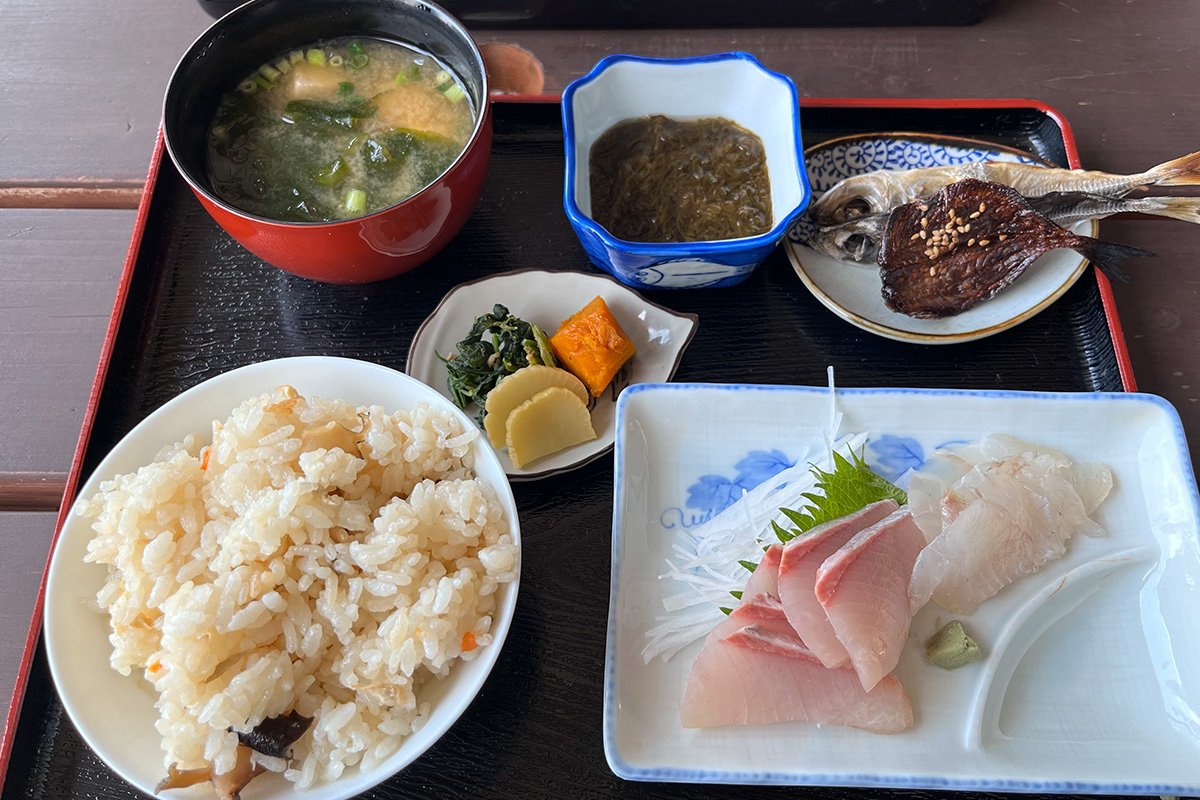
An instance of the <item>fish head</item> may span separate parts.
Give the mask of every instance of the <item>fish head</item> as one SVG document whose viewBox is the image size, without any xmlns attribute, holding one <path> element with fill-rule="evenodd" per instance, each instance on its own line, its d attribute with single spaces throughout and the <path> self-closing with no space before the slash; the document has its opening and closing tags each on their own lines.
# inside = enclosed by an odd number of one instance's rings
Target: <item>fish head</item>
<svg viewBox="0 0 1200 800">
<path fill-rule="evenodd" d="M 887 221 L 888 215 L 884 213 L 858 216 L 840 224 L 821 227 L 806 239 L 806 243 L 815 250 L 836 260 L 850 263 L 875 265 L 879 246 Z"/>
<path fill-rule="evenodd" d="M 847 178 L 835 185 L 811 205 L 810 212 L 818 225 L 825 226 L 837 225 L 857 217 L 889 212 L 893 205 L 890 198 L 889 185 L 886 175 L 881 173 L 871 173 Z"/>
</svg>

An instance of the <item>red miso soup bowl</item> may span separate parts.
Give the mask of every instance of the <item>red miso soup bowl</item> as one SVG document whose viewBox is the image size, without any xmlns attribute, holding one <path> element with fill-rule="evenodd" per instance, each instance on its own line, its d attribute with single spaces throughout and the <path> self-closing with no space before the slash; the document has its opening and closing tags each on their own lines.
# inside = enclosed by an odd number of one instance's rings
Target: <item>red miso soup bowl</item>
<svg viewBox="0 0 1200 800">
<path fill-rule="evenodd" d="M 420 265 L 442 249 L 463 226 L 479 198 L 490 157 L 492 125 L 486 69 L 479 51 L 463 26 L 442 8 L 423 0 L 252 0 L 214 23 L 185 53 L 169 82 L 164 104 L 164 138 L 170 157 L 203 206 L 236 241 L 268 263 L 305 278 L 332 283 L 365 283 L 393 277 Z M 437 180 L 405 201 L 363 216 L 330 222 L 292 222 L 269 219 L 237 208 L 213 194 L 207 168 L 208 135 L 222 94 L 236 89 L 245 76 L 283 53 L 340 37 L 375 38 L 400 42 L 432 56 L 458 77 L 473 108 L 476 121 L 465 149 Z"/>
</svg>

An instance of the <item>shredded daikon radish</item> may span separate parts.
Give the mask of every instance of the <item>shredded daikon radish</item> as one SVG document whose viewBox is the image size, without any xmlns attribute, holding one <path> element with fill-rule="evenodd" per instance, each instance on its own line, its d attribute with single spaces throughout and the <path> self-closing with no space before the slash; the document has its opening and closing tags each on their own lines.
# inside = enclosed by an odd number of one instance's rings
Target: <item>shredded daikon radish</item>
<svg viewBox="0 0 1200 800">
<path fill-rule="evenodd" d="M 647 632 L 648 643 L 642 652 L 645 663 L 660 655 L 666 660 L 695 640 L 703 637 L 723 615 L 719 608 L 733 604 L 730 592 L 742 589 L 748 577 L 747 569 L 738 562 L 745 560 L 756 563 L 761 560 L 764 544 L 776 541 L 770 530 L 770 522 L 790 525 L 779 508 L 801 508 L 805 503 L 804 494 L 814 491 L 816 482 L 806 450 L 796 463 L 754 488 L 710 520 L 690 531 L 680 528 L 673 549 L 675 556 L 667 559 L 667 571 L 659 578 L 675 580 L 680 591 L 663 599 L 666 615 L 658 617 L 659 624 Z M 867 433 L 857 433 L 832 442 L 826 430 L 829 454 L 815 463 L 816 467 L 829 471 L 833 470 L 832 450 L 848 458 L 851 451 L 860 452 L 867 439 Z M 829 419 L 839 426 L 841 413 L 834 410 Z"/>
</svg>

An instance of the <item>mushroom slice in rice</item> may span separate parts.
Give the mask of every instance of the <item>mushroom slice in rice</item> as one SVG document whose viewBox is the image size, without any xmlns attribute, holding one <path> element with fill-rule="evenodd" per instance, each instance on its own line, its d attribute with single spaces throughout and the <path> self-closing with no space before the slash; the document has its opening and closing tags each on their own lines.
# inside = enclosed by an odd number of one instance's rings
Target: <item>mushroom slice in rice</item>
<svg viewBox="0 0 1200 800">
<path fill-rule="evenodd" d="M 313 721 L 313 717 L 307 717 L 294 710 L 284 715 L 265 719 L 249 732 L 235 731 L 241 744 L 269 757 L 284 759 L 291 759 L 291 745 L 306 733 Z"/>
<path fill-rule="evenodd" d="M 155 794 L 171 789 L 186 788 L 207 781 L 213 784 L 218 800 L 240 800 L 240 792 L 254 778 L 267 771 L 265 767 L 251 763 L 252 749 L 241 745 L 237 749 L 237 760 L 233 769 L 220 775 L 213 775 L 211 767 L 191 770 L 177 770 L 173 763 L 168 769 L 168 776 L 155 787 Z"/>
</svg>

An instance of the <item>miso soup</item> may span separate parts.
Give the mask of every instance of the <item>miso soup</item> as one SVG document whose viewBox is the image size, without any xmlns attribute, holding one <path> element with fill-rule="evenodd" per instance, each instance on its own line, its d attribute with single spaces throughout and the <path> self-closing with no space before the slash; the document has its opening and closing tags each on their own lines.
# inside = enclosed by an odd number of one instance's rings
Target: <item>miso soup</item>
<svg viewBox="0 0 1200 800">
<path fill-rule="evenodd" d="M 472 133 L 476 113 L 461 81 L 429 55 L 397 43 L 365 38 L 340 38 L 285 53 L 253 72 L 223 96 L 208 136 L 208 173 L 213 191 L 220 199 L 241 210 L 270 219 L 304 222 L 331 221 L 366 215 L 407 199 L 437 179 L 462 152 Z"/>
</svg>

